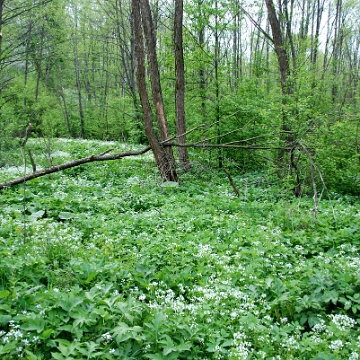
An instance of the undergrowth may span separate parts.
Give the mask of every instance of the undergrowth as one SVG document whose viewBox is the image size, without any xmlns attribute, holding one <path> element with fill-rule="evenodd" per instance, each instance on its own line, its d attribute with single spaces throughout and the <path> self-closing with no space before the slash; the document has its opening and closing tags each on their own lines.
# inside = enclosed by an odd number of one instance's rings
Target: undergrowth
<svg viewBox="0 0 360 360">
<path fill-rule="evenodd" d="M 180 187 L 162 187 L 151 156 L 124 159 L 114 162 L 90 164 L 38 179 L 20 186 L 6 189 L 0 195 L 0 351 L 1 359 L 172 359 L 358 359 L 360 354 L 359 314 L 360 310 L 360 206 L 356 198 L 332 194 L 332 200 L 321 199 L 314 219 L 312 198 L 295 199 L 283 194 L 276 185 L 262 185 L 264 174 L 254 173 L 233 177 L 240 191 L 240 198 L 234 195 L 225 173 L 211 170 L 200 162 L 193 164 L 193 172 L 182 174 Z M 106 150 L 109 146 L 121 151 L 123 145 L 96 142 L 53 140 L 51 154 L 44 155 L 33 143 L 33 153 L 38 165 L 43 167 Z M 0 180 L 4 181 L 24 172 L 23 168 L 8 166 L 0 169 Z"/>
</svg>

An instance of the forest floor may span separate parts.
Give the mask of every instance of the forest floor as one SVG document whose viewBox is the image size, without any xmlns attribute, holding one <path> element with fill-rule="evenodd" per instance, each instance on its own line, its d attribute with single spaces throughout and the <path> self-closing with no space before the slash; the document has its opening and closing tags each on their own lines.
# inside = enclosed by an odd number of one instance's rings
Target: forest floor
<svg viewBox="0 0 360 360">
<path fill-rule="evenodd" d="M 241 195 L 236 197 L 224 171 L 213 170 L 202 161 L 192 163 L 192 172 L 181 174 L 180 186 L 162 185 L 150 153 L 111 162 L 93 163 L 70 169 L 6 189 L 0 193 L 0 355 L 1 359 L 136 359 L 358 359 L 360 355 L 360 204 L 357 198 L 338 194 L 323 195 L 319 202 L 315 220 L 312 197 L 293 198 L 261 173 L 232 175 Z M 35 160 L 41 168 L 104 151 L 111 147 L 122 152 L 130 146 L 116 143 L 53 139 L 48 154 L 34 141 L 29 142 Z M 21 155 L 7 158 L 10 165 L 0 169 L 0 182 L 23 175 Z"/>
</svg>

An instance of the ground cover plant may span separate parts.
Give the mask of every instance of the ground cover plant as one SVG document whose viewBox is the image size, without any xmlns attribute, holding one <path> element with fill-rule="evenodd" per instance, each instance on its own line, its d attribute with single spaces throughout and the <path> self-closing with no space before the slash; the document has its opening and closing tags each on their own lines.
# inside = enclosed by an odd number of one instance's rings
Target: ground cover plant
<svg viewBox="0 0 360 360">
<path fill-rule="evenodd" d="M 235 196 L 224 172 L 211 170 L 202 162 L 192 164 L 192 172 L 181 175 L 180 186 L 162 186 L 150 154 L 111 162 L 89 164 L 37 179 L 20 186 L 6 189 L 0 195 L 0 359 L 195 359 L 358 359 L 360 354 L 359 314 L 360 310 L 360 206 L 357 198 L 332 193 L 330 200 L 322 196 L 314 219 L 312 198 L 295 199 L 261 173 L 232 175 L 241 195 Z M 52 140 L 48 147 L 51 151 L 44 154 L 38 140 L 29 143 L 38 166 L 44 167 L 111 148 L 122 149 L 122 144 L 92 141 Z M 9 154 L 7 161 L 11 166 L 0 168 L 0 182 L 24 174 L 24 169 L 19 165 L 22 157 Z"/>
</svg>

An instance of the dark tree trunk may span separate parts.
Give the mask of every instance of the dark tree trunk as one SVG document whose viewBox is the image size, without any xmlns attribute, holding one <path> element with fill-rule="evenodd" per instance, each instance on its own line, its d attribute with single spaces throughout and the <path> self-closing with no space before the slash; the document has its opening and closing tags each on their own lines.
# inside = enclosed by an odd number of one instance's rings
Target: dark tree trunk
<svg viewBox="0 0 360 360">
<path fill-rule="evenodd" d="M 203 55 L 205 50 L 205 31 L 204 20 L 203 16 L 202 11 L 203 0 L 198 0 L 198 11 L 200 15 L 200 21 L 198 35 L 199 46 L 201 55 L 199 67 L 199 84 L 200 90 L 201 104 L 200 106 L 201 108 L 202 122 L 204 126 L 206 122 L 206 84 L 205 67 L 203 59 Z"/>
<path fill-rule="evenodd" d="M 293 90 L 291 85 L 289 82 L 290 71 L 289 60 L 286 50 L 282 32 L 279 20 L 277 16 L 274 4 L 272 0 L 265 0 L 267 8 L 269 21 L 272 32 L 275 51 L 277 56 L 280 71 L 281 85 L 283 94 L 292 94 Z"/>
<path fill-rule="evenodd" d="M 175 66 L 176 75 L 175 96 L 176 120 L 177 140 L 179 144 L 186 144 L 186 131 L 185 106 L 185 84 L 184 67 L 183 46 L 182 48 L 183 40 L 182 28 L 183 24 L 183 0 L 175 0 L 174 29 Z M 179 164 L 181 169 L 189 170 L 190 166 L 188 154 L 188 149 L 185 147 L 180 147 L 178 150 Z"/>
<path fill-rule="evenodd" d="M 214 61 L 215 83 L 215 119 L 217 126 L 217 144 L 219 145 L 221 142 L 221 135 L 220 112 L 220 91 L 219 72 L 220 50 L 219 34 L 218 25 L 218 3 L 219 2 L 215 1 L 215 12 L 216 10 L 215 19 L 215 46 Z M 218 167 L 221 168 L 223 167 L 223 160 L 221 148 L 219 148 L 218 153 Z"/>
<path fill-rule="evenodd" d="M 0 65 L 2 61 L 2 34 L 3 16 L 3 9 L 5 0 L 0 0 Z M 1 70 L 1 65 L 0 68 Z"/>
<path fill-rule="evenodd" d="M 278 61 L 279 66 L 282 94 L 283 92 L 282 123 L 282 130 L 280 136 L 280 140 L 284 143 L 284 147 L 280 151 L 278 155 L 278 165 L 279 167 L 278 172 L 279 176 L 282 176 L 280 168 L 284 166 L 284 161 L 288 165 L 290 169 L 295 171 L 296 180 L 296 184 L 294 188 L 294 192 L 295 196 L 301 196 L 301 186 L 296 162 L 294 159 L 293 154 L 295 147 L 295 136 L 290 123 L 291 119 L 289 117 L 287 109 L 289 97 L 294 96 L 294 85 L 290 79 L 290 62 L 286 47 L 280 22 L 276 12 L 273 0 L 265 0 L 267 8 L 269 22 L 272 32 L 274 46 Z M 285 154 L 287 154 L 289 158 L 285 159 Z M 295 59 L 293 59 L 293 60 L 295 64 Z"/>
<path fill-rule="evenodd" d="M 80 120 L 79 127 L 80 125 L 79 137 L 84 139 L 85 135 L 85 131 L 84 116 L 82 98 L 82 93 L 80 75 L 80 62 L 78 52 L 78 41 L 79 43 L 78 34 L 78 16 L 77 12 L 78 10 L 76 7 L 75 12 L 75 22 L 74 26 L 75 28 L 73 42 L 74 65 L 75 77 L 76 86 L 78 98 L 79 116 Z"/>
<path fill-rule="evenodd" d="M 142 108 L 145 132 L 152 150 L 163 181 L 178 181 L 177 173 L 176 172 L 174 158 L 165 148 L 161 146 L 157 138 L 153 127 L 152 114 L 146 83 L 145 57 L 144 46 L 144 41 L 142 31 L 141 20 L 140 5 L 138 0 L 132 0 L 133 21 L 135 38 L 137 62 L 137 76 L 138 86 Z M 161 136 L 165 136 L 164 132 L 166 129 L 162 126 L 162 132 L 160 132 Z"/>
</svg>

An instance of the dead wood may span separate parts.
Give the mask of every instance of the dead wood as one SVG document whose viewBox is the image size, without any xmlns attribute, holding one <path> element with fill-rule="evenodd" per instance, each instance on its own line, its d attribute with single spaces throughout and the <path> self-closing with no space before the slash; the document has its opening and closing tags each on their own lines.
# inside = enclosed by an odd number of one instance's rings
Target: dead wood
<svg viewBox="0 0 360 360">
<path fill-rule="evenodd" d="M 111 155 L 107 153 L 115 149 L 109 149 L 102 153 L 98 154 L 94 154 L 87 157 L 74 160 L 65 163 L 41 170 L 32 173 L 6 182 L 0 183 L 0 191 L 5 188 L 20 184 L 36 178 L 67 169 L 91 162 L 104 161 L 117 160 L 125 157 L 132 156 L 141 155 L 151 150 L 150 145 L 140 150 L 123 152 Z"/>
<path fill-rule="evenodd" d="M 237 188 L 233 179 L 230 173 L 227 169 L 223 168 L 225 169 L 223 169 L 226 174 L 233 189 L 233 190 L 237 197 L 241 196 L 240 195 L 238 188 Z"/>
</svg>

